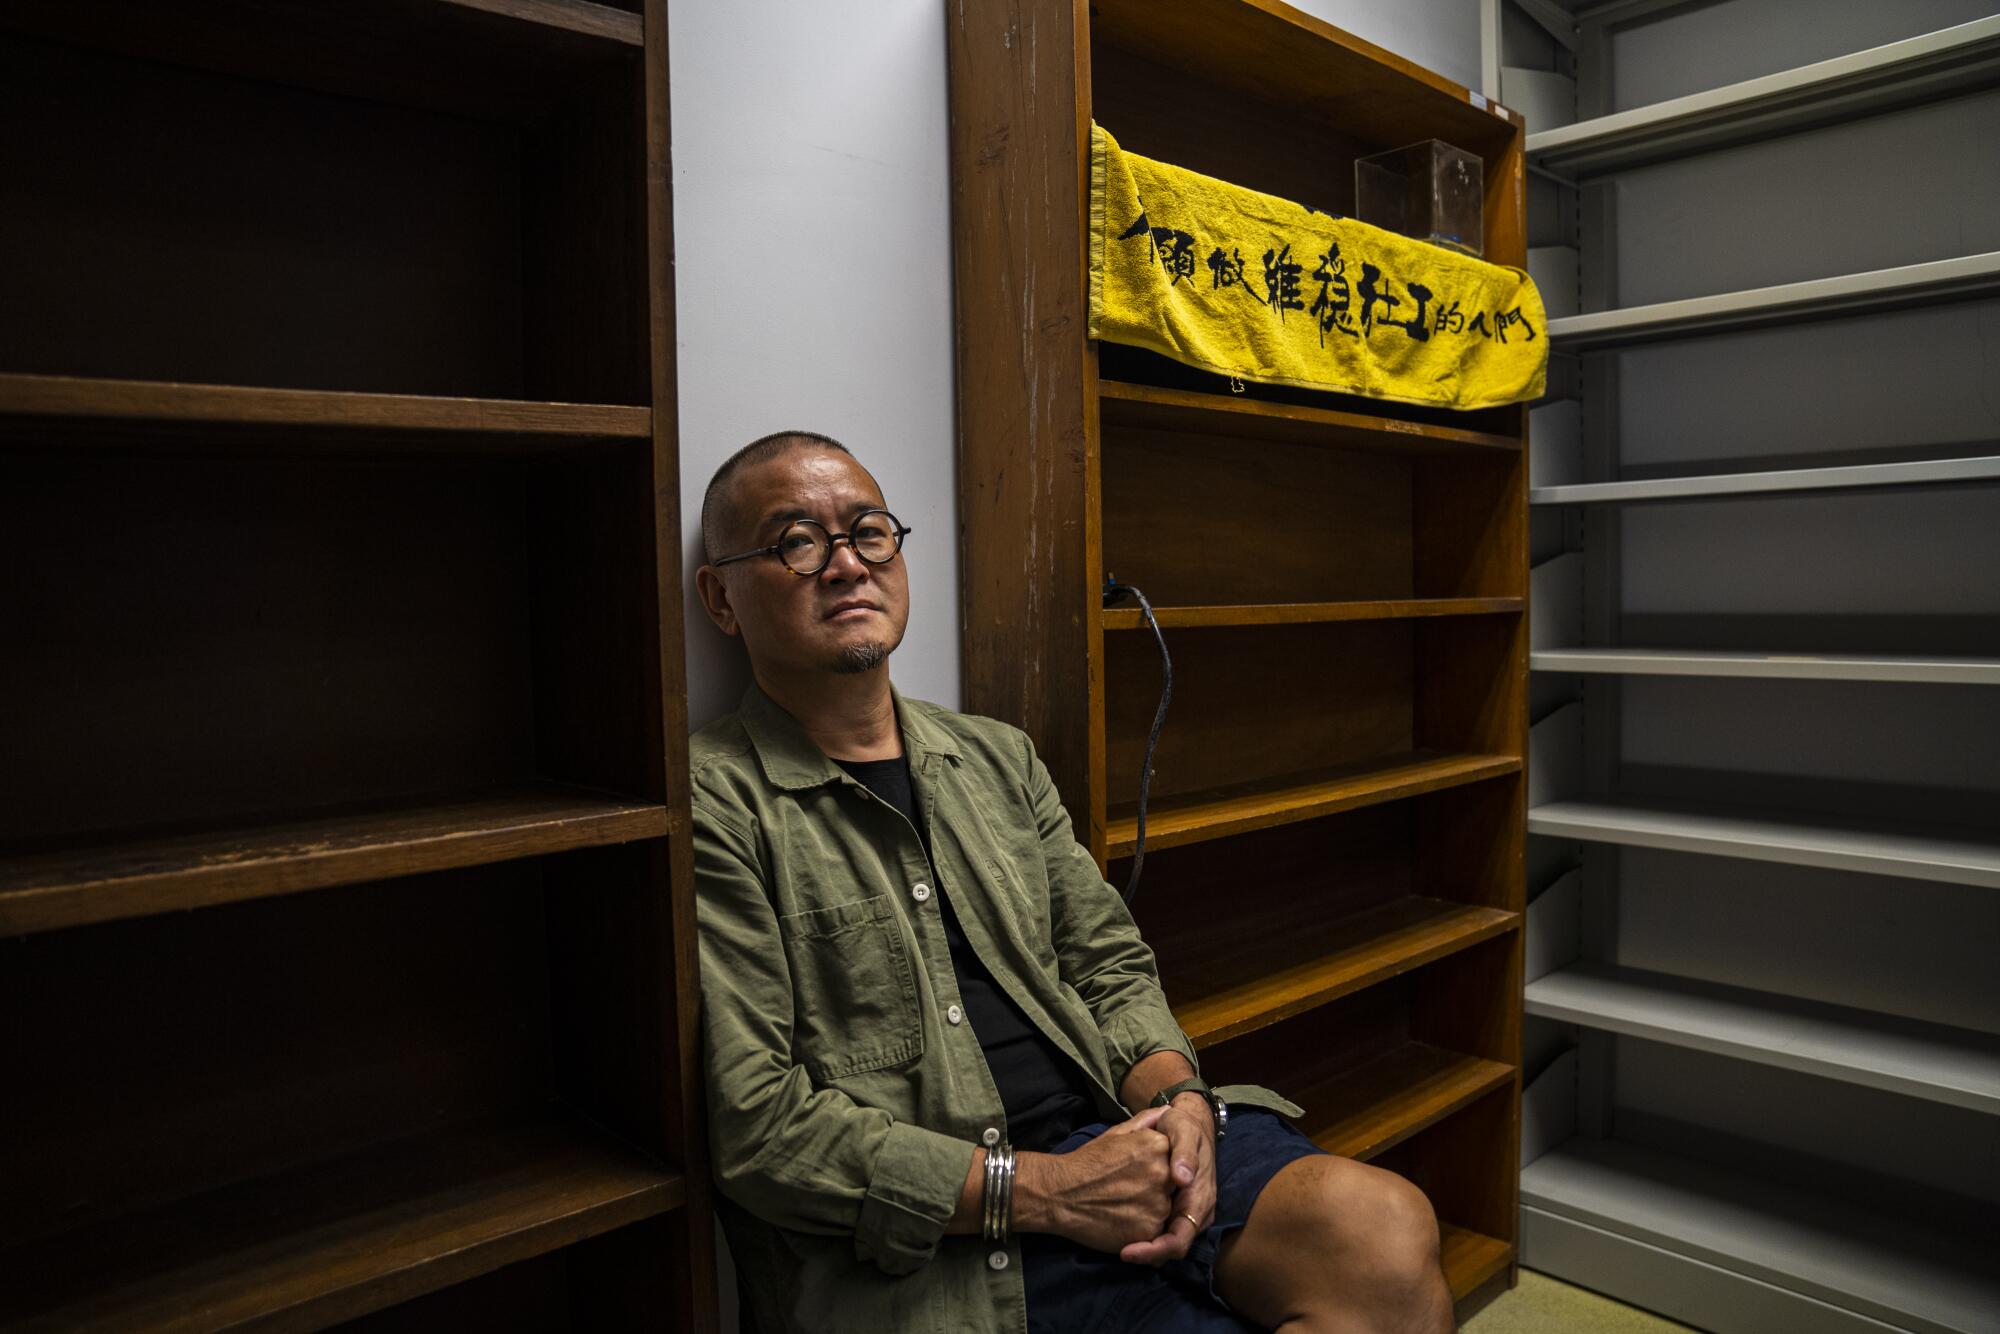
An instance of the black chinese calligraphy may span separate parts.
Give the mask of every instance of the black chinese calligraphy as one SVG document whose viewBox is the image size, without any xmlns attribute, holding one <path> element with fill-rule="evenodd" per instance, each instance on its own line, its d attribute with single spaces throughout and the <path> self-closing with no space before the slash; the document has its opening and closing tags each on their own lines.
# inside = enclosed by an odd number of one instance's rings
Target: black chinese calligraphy
<svg viewBox="0 0 2000 1334">
<path fill-rule="evenodd" d="M 1219 245 L 1208 257 L 1206 263 L 1212 275 L 1212 291 L 1234 286 L 1242 288 L 1246 294 L 1253 296 L 1261 302 L 1265 299 L 1255 292 L 1245 273 L 1245 263 L 1238 248 L 1232 248 L 1227 254 Z"/>
<path fill-rule="evenodd" d="M 1411 282 L 1406 287 L 1416 304 L 1414 312 L 1408 320 L 1395 320 L 1391 315 L 1404 300 L 1390 293 L 1381 271 L 1374 265 L 1364 261 L 1357 293 L 1361 299 L 1360 321 L 1364 334 L 1372 332 L 1375 323 L 1402 328 L 1415 341 L 1428 341 L 1430 333 L 1425 314 L 1427 304 L 1432 294 L 1429 288 L 1420 283 Z M 1378 322 L 1372 312 L 1377 302 L 1383 306 L 1383 316 Z"/>
<path fill-rule="evenodd" d="M 1508 342 L 1507 331 L 1510 326 L 1519 325 L 1526 335 L 1525 341 L 1533 341 L 1538 335 L 1517 306 L 1505 312 L 1495 312 L 1495 334 L 1503 344 Z"/>
<path fill-rule="evenodd" d="M 1467 310 L 1462 299 L 1446 300 L 1424 282 L 1396 276 L 1361 258 L 1359 281 L 1349 282 L 1349 260 L 1338 241 L 1328 243 L 1309 274 L 1319 287 L 1309 308 L 1301 293 L 1305 265 L 1292 259 L 1291 241 L 1264 250 L 1262 257 L 1264 291 L 1259 294 L 1239 247 L 1212 246 L 1203 262 L 1211 275 L 1210 292 L 1237 289 L 1284 320 L 1287 311 L 1305 311 L 1315 322 L 1322 349 L 1330 332 L 1365 343 L 1382 330 L 1400 330 L 1412 341 L 1430 342 L 1434 334 L 1477 335 L 1491 342 L 1533 341 L 1540 335 L 1517 304 L 1510 309 Z M 1177 228 L 1153 225 L 1143 204 L 1138 217 L 1116 238 L 1121 241 L 1148 240 L 1150 261 L 1159 264 L 1168 276 L 1168 287 L 1178 287 L 1185 279 L 1196 292 L 1197 236 Z"/>
<path fill-rule="evenodd" d="M 1300 295 L 1300 275 L 1304 266 L 1289 259 L 1291 247 L 1289 243 L 1280 250 L 1267 249 L 1263 258 L 1266 303 L 1277 312 L 1282 323 L 1285 310 L 1302 310 L 1306 307 Z"/>
<path fill-rule="evenodd" d="M 1191 234 L 1171 228 L 1150 226 L 1147 213 L 1142 212 L 1138 218 L 1118 239 L 1127 240 L 1146 234 L 1150 240 L 1153 258 L 1162 265 L 1171 276 L 1171 284 L 1176 285 L 1184 279 L 1192 279 L 1195 271 L 1194 238 Z"/>
<path fill-rule="evenodd" d="M 1318 320 L 1320 346 L 1324 347 L 1327 332 L 1338 332 L 1352 338 L 1360 338 L 1360 331 L 1353 327 L 1350 310 L 1351 292 L 1345 273 L 1345 260 L 1337 243 L 1331 243 L 1321 257 L 1311 276 L 1320 284 L 1319 293 L 1308 313 Z"/>
</svg>

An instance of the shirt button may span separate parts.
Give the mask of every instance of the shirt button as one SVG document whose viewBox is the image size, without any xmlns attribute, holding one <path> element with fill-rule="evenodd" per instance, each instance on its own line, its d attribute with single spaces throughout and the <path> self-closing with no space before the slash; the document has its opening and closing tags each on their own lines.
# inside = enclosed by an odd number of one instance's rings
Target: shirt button
<svg viewBox="0 0 2000 1334">
<path fill-rule="evenodd" d="M 962 1022 L 963 1012 L 958 1005 L 954 1004 L 948 1007 L 946 1014 L 949 1024 L 958 1025 Z"/>
<path fill-rule="evenodd" d="M 989 1254 L 988 1261 L 989 1267 L 996 1271 L 1004 1270 L 1008 1267 L 1010 1260 L 1008 1252 L 1004 1250 L 996 1250 Z"/>
<path fill-rule="evenodd" d="M 1001 1137 L 998 1128 L 989 1127 L 982 1132 L 981 1139 L 982 1143 L 989 1148 L 998 1144 Z"/>
<path fill-rule="evenodd" d="M 920 904 L 926 902 L 932 893 L 928 885 L 918 884 L 911 890 L 913 899 Z"/>
</svg>

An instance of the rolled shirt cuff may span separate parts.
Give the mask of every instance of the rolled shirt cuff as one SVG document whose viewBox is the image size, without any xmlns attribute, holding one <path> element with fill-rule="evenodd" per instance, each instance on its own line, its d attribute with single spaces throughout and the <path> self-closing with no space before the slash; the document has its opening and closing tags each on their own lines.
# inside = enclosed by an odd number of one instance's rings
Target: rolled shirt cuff
<svg viewBox="0 0 2000 1334">
<path fill-rule="evenodd" d="M 920 1268 L 932 1258 L 956 1208 L 977 1147 L 973 1144 L 901 1121 L 892 1123 L 878 1155 L 855 1232 L 856 1258 L 874 1263 L 888 1274 L 906 1274 Z"/>
<path fill-rule="evenodd" d="M 1167 1007 L 1163 1005 L 1141 1004 L 1123 1010 L 1102 1027 L 1113 1076 L 1113 1088 L 1122 1090 L 1125 1079 L 1135 1065 L 1155 1051 L 1171 1051 L 1183 1055 L 1192 1070 L 1200 1071 L 1193 1047 Z"/>
</svg>

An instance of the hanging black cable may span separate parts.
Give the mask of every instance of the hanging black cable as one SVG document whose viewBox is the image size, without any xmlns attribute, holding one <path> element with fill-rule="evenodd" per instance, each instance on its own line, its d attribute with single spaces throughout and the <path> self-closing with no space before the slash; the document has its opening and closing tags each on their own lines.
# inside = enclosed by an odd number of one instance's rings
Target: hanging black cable
<svg viewBox="0 0 2000 1334">
<path fill-rule="evenodd" d="M 1136 892 L 1144 860 L 1148 795 L 1155 751 L 1171 699 L 1173 682 L 1171 661 L 1163 635 L 1147 598 L 1139 588 L 1117 582 L 1114 577 L 1106 575 L 1104 600 L 1108 603 L 1128 592 L 1139 600 L 1143 621 L 1153 629 L 1162 661 L 1163 687 L 1152 725 L 1141 769 L 1137 808 L 1135 851 L 1123 897 L 1128 908 Z"/>
</svg>

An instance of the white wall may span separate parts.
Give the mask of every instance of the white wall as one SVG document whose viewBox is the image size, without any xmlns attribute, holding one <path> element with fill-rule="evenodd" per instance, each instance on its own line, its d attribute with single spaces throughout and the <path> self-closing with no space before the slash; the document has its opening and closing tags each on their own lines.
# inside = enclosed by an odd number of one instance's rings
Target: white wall
<svg viewBox="0 0 2000 1334">
<path fill-rule="evenodd" d="M 1294 6 L 1467 87 L 1478 90 L 1480 82 L 1480 29 L 1478 0 L 1291 0 Z"/>
<path fill-rule="evenodd" d="M 908 548 L 913 606 L 909 633 L 893 664 L 899 688 L 952 707 L 959 701 L 949 190 L 944 2 L 940 0 L 672 0 L 670 18 L 682 484 L 689 571 L 700 561 L 695 519 L 708 476 L 735 447 L 771 430 L 796 427 L 828 433 L 850 445 L 876 475 L 893 510 L 914 529 Z M 1302 0 L 1299 7 L 1470 86 L 1479 67 L 1477 0 Z M 700 613 L 689 589 L 690 714 L 697 726 L 734 707 L 748 673 L 738 646 L 723 639 Z"/>
<path fill-rule="evenodd" d="M 953 707 L 959 702 L 951 289 L 944 9 L 933 0 L 674 0 L 670 16 L 682 489 L 689 571 L 700 561 L 696 515 L 708 479 L 720 461 L 748 440 L 783 427 L 816 430 L 841 439 L 874 472 L 893 511 L 914 530 L 907 545 L 912 597 L 911 628 L 892 668 L 900 689 Z M 701 614 L 689 588 L 690 713 L 697 726 L 734 707 L 748 673 L 739 645 L 723 638 Z"/>
</svg>

